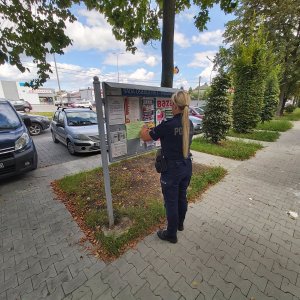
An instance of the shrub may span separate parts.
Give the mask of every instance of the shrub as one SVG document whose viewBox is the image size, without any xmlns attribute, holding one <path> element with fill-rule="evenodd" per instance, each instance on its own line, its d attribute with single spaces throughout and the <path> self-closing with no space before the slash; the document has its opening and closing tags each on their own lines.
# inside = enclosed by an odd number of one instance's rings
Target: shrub
<svg viewBox="0 0 300 300">
<path fill-rule="evenodd" d="M 296 106 L 292 105 L 288 105 L 285 107 L 285 111 L 288 113 L 292 113 L 296 108 Z"/>
<path fill-rule="evenodd" d="M 280 89 L 279 86 L 279 82 L 276 69 L 272 70 L 274 71 L 271 71 L 267 78 L 265 87 L 264 96 L 263 107 L 261 113 L 261 118 L 262 124 L 263 122 L 272 120 L 272 119 L 274 115 L 278 104 L 279 98 Z"/>
<path fill-rule="evenodd" d="M 245 133 L 252 131 L 256 126 L 260 120 L 265 88 L 266 64 L 267 48 L 264 40 L 261 35 L 257 38 L 253 36 L 249 38 L 249 43 L 245 44 L 241 43 L 237 45 L 236 56 L 233 62 L 234 80 L 235 91 L 233 103 L 233 126 L 236 132 Z"/>
<path fill-rule="evenodd" d="M 210 139 L 213 143 L 217 143 L 224 139 L 230 127 L 230 103 L 228 95 L 228 90 L 230 86 L 230 78 L 226 73 L 222 72 L 217 76 L 215 77 L 212 84 L 211 89 L 207 102 L 205 110 L 205 114 L 203 120 L 203 130 L 205 138 Z"/>
</svg>

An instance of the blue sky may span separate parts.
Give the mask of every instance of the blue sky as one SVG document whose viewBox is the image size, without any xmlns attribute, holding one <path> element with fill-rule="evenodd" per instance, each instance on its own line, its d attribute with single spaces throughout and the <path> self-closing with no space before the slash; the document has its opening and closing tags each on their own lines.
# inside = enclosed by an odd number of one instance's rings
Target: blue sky
<svg viewBox="0 0 300 300">
<path fill-rule="evenodd" d="M 96 75 L 103 81 L 117 81 L 118 77 L 117 66 L 117 56 L 119 64 L 119 76 L 120 82 L 160 86 L 161 64 L 160 41 L 156 41 L 149 45 L 144 46 L 141 42 L 137 42 L 138 50 L 135 55 L 125 51 L 125 46 L 123 42 L 116 41 L 111 32 L 111 28 L 103 16 L 94 11 L 86 11 L 83 6 L 72 9 L 78 20 L 71 24 L 67 24 L 66 33 L 73 39 L 73 45 L 65 49 L 65 54 L 56 57 L 61 88 L 69 91 L 87 87 L 92 85 L 92 77 Z M 188 88 L 197 86 L 199 76 L 201 76 L 201 85 L 205 82 L 209 83 L 211 74 L 213 78 L 212 65 L 207 56 L 212 60 L 222 41 L 222 35 L 225 23 L 234 17 L 230 15 L 226 15 L 216 5 L 210 12 L 211 21 L 207 25 L 208 29 L 201 33 L 195 28 L 193 18 L 198 7 L 194 7 L 176 16 L 175 31 L 174 60 L 180 71 L 174 78 L 174 87 L 183 87 Z M 32 65 L 29 58 L 23 58 L 27 66 L 31 68 L 31 74 L 22 74 L 16 68 L 6 65 L 0 67 L 0 79 L 22 81 L 31 79 L 36 69 Z M 58 89 L 55 72 L 44 86 Z M 48 60 L 53 65 L 53 57 L 49 56 Z"/>
</svg>

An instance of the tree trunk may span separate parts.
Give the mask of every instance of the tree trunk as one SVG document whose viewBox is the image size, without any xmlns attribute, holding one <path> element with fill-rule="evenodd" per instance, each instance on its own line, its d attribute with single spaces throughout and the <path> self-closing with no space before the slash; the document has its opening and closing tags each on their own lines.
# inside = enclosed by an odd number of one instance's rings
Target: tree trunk
<svg viewBox="0 0 300 300">
<path fill-rule="evenodd" d="M 285 107 L 286 97 L 285 95 L 286 91 L 286 85 L 285 83 L 281 86 L 280 90 L 279 101 L 277 108 L 276 116 L 277 114 L 277 116 L 281 116 L 283 115 L 284 105 Z"/>
<path fill-rule="evenodd" d="M 162 61 L 161 87 L 173 87 L 173 82 L 174 60 L 174 35 L 175 13 L 175 4 L 176 0 L 163 0 L 163 18 L 162 41 L 161 43 Z"/>
</svg>

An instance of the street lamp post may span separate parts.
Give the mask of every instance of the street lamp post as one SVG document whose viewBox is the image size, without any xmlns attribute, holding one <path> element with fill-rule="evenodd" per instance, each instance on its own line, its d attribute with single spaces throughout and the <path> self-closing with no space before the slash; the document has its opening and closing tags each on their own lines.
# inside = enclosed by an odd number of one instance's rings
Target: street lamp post
<svg viewBox="0 0 300 300">
<path fill-rule="evenodd" d="M 210 86 L 211 84 L 211 80 L 213 68 L 212 69 L 210 73 Z M 212 59 L 210 59 L 207 55 L 206 57 L 210 62 L 214 63 Z"/>
<path fill-rule="evenodd" d="M 199 108 L 200 94 L 200 88 L 201 76 L 199 76 L 199 81 L 198 94 L 198 98 L 197 105 Z"/>
<path fill-rule="evenodd" d="M 119 84 L 119 64 L 118 59 L 119 55 L 124 54 L 126 53 L 123 52 L 114 52 L 112 53 L 117 55 L 117 78 Z"/>
<path fill-rule="evenodd" d="M 61 91 L 60 82 L 58 73 L 56 61 L 55 54 L 54 52 L 53 54 L 55 67 L 57 80 L 58 85 L 59 89 L 59 93 Z"/>
</svg>

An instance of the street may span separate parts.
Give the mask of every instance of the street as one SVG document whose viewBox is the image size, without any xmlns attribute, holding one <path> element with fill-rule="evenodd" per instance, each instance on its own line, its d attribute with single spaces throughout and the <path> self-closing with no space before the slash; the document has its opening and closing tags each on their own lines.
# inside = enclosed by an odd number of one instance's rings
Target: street
<svg viewBox="0 0 300 300">
<path fill-rule="evenodd" d="M 35 136 L 33 138 L 38 154 L 38 168 L 43 168 L 48 166 L 57 165 L 63 163 L 82 159 L 84 157 L 95 156 L 99 155 L 99 164 L 100 162 L 100 154 L 96 153 L 86 154 L 80 154 L 73 156 L 68 152 L 67 147 L 60 143 L 56 144 L 52 141 L 51 132 L 48 128 L 48 130 L 44 131 L 41 135 Z"/>
</svg>

